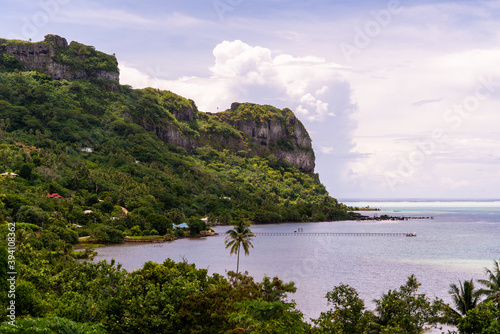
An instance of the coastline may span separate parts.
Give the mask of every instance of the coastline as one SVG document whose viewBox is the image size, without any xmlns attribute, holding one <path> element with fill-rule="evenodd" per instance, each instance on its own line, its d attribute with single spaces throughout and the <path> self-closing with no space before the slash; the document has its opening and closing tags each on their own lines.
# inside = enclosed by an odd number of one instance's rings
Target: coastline
<svg viewBox="0 0 500 334">
<path fill-rule="evenodd" d="M 122 242 L 116 243 L 104 243 L 99 240 L 89 240 L 89 237 L 83 237 L 79 238 L 79 243 L 74 246 L 85 248 L 85 245 L 95 245 L 95 247 L 114 245 L 135 244 L 160 244 L 168 242 L 171 242 L 182 239 L 197 239 L 220 235 L 218 233 L 211 231 L 202 231 L 205 232 L 195 235 L 177 236 L 173 238 L 167 238 L 160 236 L 139 236 L 135 237 L 131 236 L 126 236 Z M 435 219 L 431 216 L 421 216 L 417 217 L 407 216 L 390 216 L 386 214 L 378 216 L 375 212 L 375 216 L 368 216 L 359 214 L 344 220 L 334 220 L 331 222 L 355 221 L 353 222 L 362 221 L 397 221 L 422 220 Z M 272 223 L 274 222 L 264 223 L 259 223 L 251 222 L 251 226 L 275 225 L 288 224 L 298 224 L 321 223 L 324 221 L 317 221 L 299 222 L 287 221 L 289 222 Z M 215 225 L 211 225 L 211 227 L 220 226 L 231 226 L 231 224 L 219 224 Z"/>
<path fill-rule="evenodd" d="M 146 236 L 136 237 L 126 236 L 122 242 L 116 243 L 106 243 L 99 240 L 89 240 L 89 237 L 80 237 L 77 245 L 117 245 L 127 243 L 160 243 L 182 239 L 197 238 L 203 238 L 218 235 L 218 233 L 214 232 L 203 231 L 207 233 L 203 233 L 195 235 L 177 236 L 173 238 L 166 238 L 162 236 Z"/>
</svg>

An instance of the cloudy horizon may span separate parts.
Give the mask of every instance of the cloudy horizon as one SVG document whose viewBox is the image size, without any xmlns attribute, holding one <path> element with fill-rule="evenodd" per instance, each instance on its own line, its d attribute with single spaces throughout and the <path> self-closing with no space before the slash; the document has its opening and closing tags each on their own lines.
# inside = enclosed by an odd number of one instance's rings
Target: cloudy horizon
<svg viewBox="0 0 500 334">
<path fill-rule="evenodd" d="M 67 39 L 94 46 L 102 52 L 115 53 L 120 65 L 120 82 L 138 88 L 149 86 L 169 90 L 195 101 L 200 110 L 214 112 L 227 109 L 232 102 L 251 102 L 290 108 L 304 124 L 311 135 L 316 156 L 316 171 L 332 196 L 340 199 L 363 198 L 397 199 L 402 198 L 499 198 L 497 187 L 500 182 L 500 103 L 500 70 L 495 66 L 500 61 L 500 1 L 329 1 L 301 2 L 294 0 L 250 1 L 246 0 L 182 1 L 109 2 L 62 0 L 40 0 L 4 4 L 0 23 L 1 37 L 38 41 L 48 34 L 57 34 Z"/>
</svg>

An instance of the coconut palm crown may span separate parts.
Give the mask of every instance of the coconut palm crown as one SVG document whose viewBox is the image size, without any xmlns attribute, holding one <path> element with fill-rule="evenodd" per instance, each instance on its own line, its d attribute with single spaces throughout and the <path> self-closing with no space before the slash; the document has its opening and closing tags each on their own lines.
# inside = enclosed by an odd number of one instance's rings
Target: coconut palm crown
<svg viewBox="0 0 500 334">
<path fill-rule="evenodd" d="M 452 308 L 452 317 L 456 319 L 466 315 L 468 311 L 477 307 L 480 301 L 479 296 L 480 296 L 479 291 L 475 289 L 474 282 L 473 280 L 463 282 L 459 281 L 459 285 L 451 284 L 449 292 L 453 299 L 456 308 L 454 311 Z"/>
<path fill-rule="evenodd" d="M 230 248 L 230 254 L 237 254 L 237 268 L 236 272 L 239 273 L 239 261 L 240 249 L 242 246 L 246 256 L 250 255 L 249 254 L 249 248 L 253 246 L 250 240 L 255 236 L 248 226 L 250 226 L 242 220 L 233 223 L 234 228 L 226 232 L 227 235 L 225 241 L 226 248 Z"/>
<path fill-rule="evenodd" d="M 493 301 L 500 305 L 500 260 L 494 261 L 494 265 L 493 269 L 484 268 L 489 279 L 479 279 L 478 282 L 485 287 L 477 291 L 482 295 L 486 296 L 485 301 Z"/>
</svg>

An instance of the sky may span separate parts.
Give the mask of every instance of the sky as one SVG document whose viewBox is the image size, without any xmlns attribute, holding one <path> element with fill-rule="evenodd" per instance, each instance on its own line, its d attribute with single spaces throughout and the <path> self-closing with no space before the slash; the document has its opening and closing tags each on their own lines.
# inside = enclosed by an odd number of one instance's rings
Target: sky
<svg viewBox="0 0 500 334">
<path fill-rule="evenodd" d="M 229 108 L 232 102 L 251 102 L 292 109 L 311 134 L 316 157 L 316 171 L 332 196 L 340 200 L 359 199 L 499 199 L 500 193 L 500 1 L 430 1 L 392 0 L 388 1 L 282 0 L 146 0 L 142 1 L 118 0 L 98 1 L 90 0 L 3 1 L 0 13 L 0 37 L 39 41 L 47 34 L 57 34 L 69 40 L 95 46 L 97 50 L 116 55 L 120 69 L 120 82 L 138 88 L 150 86 L 171 91 L 194 100 L 201 111 L 215 112 Z"/>
</svg>

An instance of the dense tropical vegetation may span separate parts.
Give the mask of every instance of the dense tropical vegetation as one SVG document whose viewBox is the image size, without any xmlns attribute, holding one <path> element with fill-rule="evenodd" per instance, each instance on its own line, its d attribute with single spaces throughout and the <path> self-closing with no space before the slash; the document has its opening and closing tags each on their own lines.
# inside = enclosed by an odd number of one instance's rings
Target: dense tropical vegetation
<svg viewBox="0 0 500 334">
<path fill-rule="evenodd" d="M 63 251 L 35 250 L 30 243 L 19 239 L 16 246 L 17 269 L 19 273 L 16 284 L 16 326 L 12 326 L 7 317 L 7 294 L 3 293 L 0 297 L 2 305 L 0 316 L 4 322 L 0 327 L 1 333 L 34 333 L 41 329 L 47 333 L 289 333 L 421 333 L 426 329 L 439 328 L 444 324 L 452 324 L 458 327 L 458 333 L 500 333 L 500 305 L 494 300 L 483 298 L 460 316 L 440 299 L 432 299 L 418 292 L 419 284 L 413 275 L 398 289 L 389 291 L 375 301 L 376 307 L 371 311 L 366 309 L 356 290 L 343 284 L 336 287 L 326 295 L 331 307 L 310 323 L 287 297 L 296 290 L 292 282 L 286 283 L 277 278 L 264 277 L 263 282 L 256 282 L 251 276 L 230 271 L 226 276 L 208 274 L 206 269 L 198 269 L 192 264 L 167 260 L 161 264 L 149 262 L 140 269 L 129 273 L 113 262 L 78 262 Z M 0 266 L 7 266 L 8 253 L 5 245 L 0 245 Z M 463 300 L 470 294 L 464 290 L 459 292 Z M 18 230 L 17 234 L 22 238 L 23 230 Z M 7 281 L 2 276 L 2 285 Z"/>
</svg>

